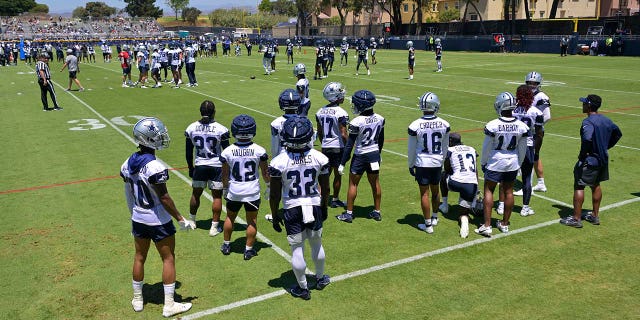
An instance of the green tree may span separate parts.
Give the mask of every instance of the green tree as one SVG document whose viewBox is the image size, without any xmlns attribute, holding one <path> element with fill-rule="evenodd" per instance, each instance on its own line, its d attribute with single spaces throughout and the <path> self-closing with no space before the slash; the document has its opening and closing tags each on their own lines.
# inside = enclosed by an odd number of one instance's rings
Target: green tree
<svg viewBox="0 0 640 320">
<path fill-rule="evenodd" d="M 124 0 L 127 5 L 124 10 L 132 17 L 148 17 L 157 18 L 163 16 L 163 10 L 158 7 L 154 5 L 156 0 Z"/>
<path fill-rule="evenodd" d="M 391 24 L 392 22 L 391 30 L 391 34 L 395 35 L 399 34 L 402 23 L 402 11 L 401 9 L 403 0 L 375 0 L 379 6 L 383 9 L 383 11 L 387 12 L 391 18 Z"/>
<path fill-rule="evenodd" d="M 276 0 L 276 1 L 272 3 L 272 9 L 271 13 L 278 15 L 296 16 L 296 7 L 294 2 L 290 0 Z"/>
<path fill-rule="evenodd" d="M 321 4 L 321 0 L 296 0 L 297 17 L 298 17 L 296 28 L 296 35 L 302 35 L 306 33 L 306 28 L 309 24 L 311 20 L 311 15 L 319 12 L 319 8 Z"/>
<path fill-rule="evenodd" d="M 189 0 L 165 0 L 165 2 L 168 6 L 174 10 L 175 14 L 175 19 L 178 20 L 178 11 L 183 10 L 189 5 Z M 183 14 L 183 21 L 184 19 L 184 12 Z"/>
<path fill-rule="evenodd" d="M 198 9 L 194 7 L 188 7 L 182 9 L 182 17 L 183 21 L 187 21 L 193 25 L 195 25 L 197 20 L 199 16 L 202 12 Z"/>
<path fill-rule="evenodd" d="M 443 11 L 438 12 L 437 19 L 438 17 L 438 22 L 449 22 L 455 20 L 459 20 L 460 18 L 460 13 L 459 9 L 451 8 L 448 9 Z"/>
<path fill-rule="evenodd" d="M 354 5 L 355 5 L 353 0 L 322 0 L 322 5 L 324 6 L 329 5 L 334 8 L 335 8 L 338 14 L 339 19 L 339 23 L 334 25 L 340 25 L 340 35 L 344 35 L 345 26 L 346 22 L 346 18 L 349 12 L 354 10 Z M 326 24 L 329 21 L 325 21 Z"/>
<path fill-rule="evenodd" d="M 116 12 L 116 8 L 108 6 L 103 2 L 87 2 L 85 8 L 88 15 L 94 18 L 105 18 L 114 15 Z"/>
<path fill-rule="evenodd" d="M 258 6 L 258 10 L 259 12 L 264 14 L 268 14 L 272 13 L 273 9 L 273 6 L 271 1 L 269 0 L 262 0 Z"/>
<path fill-rule="evenodd" d="M 73 10 L 72 15 L 73 18 L 78 18 L 84 20 L 88 18 L 89 14 L 86 9 L 85 7 L 77 7 Z"/>
<path fill-rule="evenodd" d="M 36 6 L 29 10 L 30 13 L 39 14 L 48 14 L 49 12 L 49 8 L 47 5 L 43 4 L 37 4 Z"/>
<path fill-rule="evenodd" d="M 0 0 L 0 16 L 13 16 L 21 14 L 27 12 L 33 8 L 37 5 L 35 0 Z"/>
</svg>

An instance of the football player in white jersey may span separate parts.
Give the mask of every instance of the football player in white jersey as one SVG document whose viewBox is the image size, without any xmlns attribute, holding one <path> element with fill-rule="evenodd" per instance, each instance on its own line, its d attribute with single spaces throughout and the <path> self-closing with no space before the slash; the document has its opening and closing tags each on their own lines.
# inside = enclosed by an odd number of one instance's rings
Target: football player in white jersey
<svg viewBox="0 0 640 320">
<path fill-rule="evenodd" d="M 343 37 L 342 42 L 340 48 L 340 55 L 341 59 L 340 64 L 342 67 L 343 63 L 343 58 L 344 60 L 344 66 L 346 66 L 348 61 L 348 54 L 349 44 L 346 37 Z"/>
<path fill-rule="evenodd" d="M 542 111 L 544 118 L 544 124 L 546 124 L 551 118 L 550 108 L 551 106 L 549 97 L 543 92 L 540 89 L 543 79 L 540 73 L 533 71 L 528 73 L 525 79 L 525 83 L 530 87 L 534 94 L 532 105 L 541 111 Z M 537 184 L 531 189 L 534 191 L 546 192 L 547 188 L 545 184 L 544 177 L 543 165 L 540 159 L 540 151 L 544 135 L 544 125 L 540 140 L 540 145 L 536 146 L 535 153 L 535 159 L 534 168 L 537 178 Z"/>
<path fill-rule="evenodd" d="M 131 155 L 121 166 L 120 174 L 123 180 L 127 204 L 131 215 L 132 231 L 135 243 L 135 252 L 132 275 L 133 298 L 131 302 L 134 311 L 139 312 L 143 310 L 144 304 L 142 291 L 144 279 L 144 266 L 152 239 L 163 262 L 162 280 L 164 289 L 164 299 L 163 316 L 168 317 L 187 311 L 191 308 L 192 304 L 174 302 L 176 274 L 175 263 L 175 237 L 176 229 L 172 222 L 172 217 L 178 221 L 181 229 L 186 230 L 195 229 L 195 222 L 184 218 L 179 212 L 167 190 L 166 184 L 169 177 L 168 170 L 164 164 L 155 158 L 155 152 L 168 147 L 170 139 L 165 125 L 158 118 L 145 118 L 138 121 L 134 126 L 133 131 L 134 139 L 138 146 L 139 150 Z"/>
<path fill-rule="evenodd" d="M 281 136 L 282 124 L 289 118 L 298 116 L 297 113 L 301 103 L 301 97 L 295 89 L 285 89 L 279 96 L 278 100 L 280 109 L 284 111 L 284 115 L 279 117 L 272 121 L 271 126 L 271 153 L 274 157 L 284 150 L 284 145 Z"/>
<path fill-rule="evenodd" d="M 219 158 L 222 151 L 229 146 L 229 132 L 227 128 L 221 124 L 215 121 L 215 106 L 212 101 L 204 100 L 200 107 L 200 113 L 202 117 L 199 121 L 194 122 L 187 127 L 185 131 L 186 143 L 186 159 L 189 170 L 189 175 L 192 179 L 192 195 L 190 201 L 190 209 L 191 219 L 195 221 L 197 212 L 200 205 L 200 198 L 206 185 L 211 190 L 213 199 L 212 208 L 213 217 L 209 235 L 215 236 L 222 232 L 222 226 L 219 225 L 222 208 L 222 195 L 223 191 L 222 178 L 222 164 Z M 194 150 L 195 152 L 195 163 L 194 160 Z"/>
<path fill-rule="evenodd" d="M 364 172 L 368 173 L 367 177 L 373 193 L 374 209 L 367 217 L 380 222 L 381 188 L 379 180 L 380 156 L 384 141 L 384 129 L 385 119 L 380 115 L 374 112 L 373 107 L 376 102 L 375 95 L 369 90 L 359 90 L 352 95 L 352 112 L 358 116 L 349 122 L 348 129 L 348 140 L 338 170 L 339 174 L 344 174 L 344 166 L 351 156 L 351 151 L 355 148 L 354 155 L 350 165 L 349 183 L 346 212 L 337 216 L 338 220 L 350 223 L 355 218 L 353 211 L 358 185 Z"/>
<path fill-rule="evenodd" d="M 160 57 L 157 46 L 155 46 L 154 50 L 151 56 L 151 76 L 155 83 L 152 87 L 153 88 L 157 88 L 162 87 L 160 75 L 160 70 L 161 66 Z"/>
<path fill-rule="evenodd" d="M 309 81 L 306 77 L 306 66 L 301 63 L 294 66 L 293 73 L 297 80 L 296 85 L 296 89 L 302 100 L 299 109 L 297 113 L 301 116 L 307 117 L 311 105 L 309 97 Z"/>
<path fill-rule="evenodd" d="M 461 209 L 459 214 L 460 228 L 459 233 L 462 238 L 467 238 L 469 233 L 469 214 L 478 209 L 482 210 L 482 200 L 477 197 L 478 189 L 477 154 L 475 149 L 462 143 L 460 133 L 449 133 L 448 149 L 444 161 L 444 174 L 441 181 L 442 199 L 443 202 L 440 208 L 444 213 L 448 213 L 448 208 L 447 200 L 449 191 L 460 192 L 459 205 Z"/>
<path fill-rule="evenodd" d="M 347 205 L 339 199 L 339 194 L 341 187 L 342 178 L 338 170 L 348 135 L 347 128 L 349 117 L 346 111 L 340 106 L 344 101 L 346 91 L 340 82 L 330 82 L 323 88 L 323 96 L 329 103 L 316 112 L 316 122 L 320 137 L 322 153 L 329 158 L 330 171 L 335 175 L 332 183 L 333 191 L 330 205 L 333 209 L 339 207 L 343 208 Z"/>
<path fill-rule="evenodd" d="M 535 157 L 535 150 L 539 150 L 539 146 L 541 142 L 543 133 L 544 117 L 542 112 L 536 107 L 532 105 L 534 95 L 528 85 L 521 85 L 517 88 L 516 97 L 517 106 L 513 113 L 514 117 L 525 123 L 530 128 L 530 134 L 527 138 L 527 149 L 524 161 L 521 166 L 522 180 L 522 189 L 518 192 L 514 190 L 514 195 L 523 196 L 523 206 L 520 215 L 524 217 L 536 213 L 529 206 L 532 193 L 532 174 Z M 498 214 L 502 214 L 504 210 L 504 204 L 503 193 L 500 193 L 500 201 L 496 210 Z"/>
<path fill-rule="evenodd" d="M 220 251 L 225 255 L 229 255 L 231 251 L 231 246 L 230 242 L 235 220 L 240 209 L 245 207 L 247 227 L 246 232 L 246 243 L 244 253 L 244 260 L 249 260 L 258 254 L 253 247 L 255 243 L 257 230 L 257 216 L 260 205 L 260 187 L 258 170 L 260 170 L 265 182 L 269 184 L 268 165 L 268 156 L 265 149 L 252 141 L 256 133 L 256 122 L 252 117 L 244 114 L 234 118 L 231 125 L 231 132 L 236 141 L 222 152 L 220 159 L 222 163 L 222 180 L 224 190 L 228 190 L 225 198 L 227 211 L 227 215 L 224 225 L 224 240 Z"/>
<path fill-rule="evenodd" d="M 195 73 L 196 63 L 195 57 L 197 52 L 195 48 L 194 49 L 194 44 L 189 40 L 185 49 L 184 56 L 186 72 L 189 80 L 189 83 L 185 86 L 190 87 L 197 87 L 198 85 Z"/>
<path fill-rule="evenodd" d="M 137 62 L 136 64 L 140 73 L 139 74 L 139 80 L 135 84 L 139 83 L 141 88 L 147 88 L 146 84 L 148 76 L 149 66 L 149 53 L 145 45 L 141 45 L 137 54 L 136 60 Z"/>
<path fill-rule="evenodd" d="M 438 221 L 437 209 L 440 202 L 439 195 L 439 188 L 444 158 L 449 139 L 450 126 L 448 122 L 436 115 L 440 108 L 440 100 L 433 92 L 426 92 L 420 97 L 418 106 L 423 113 L 422 117 L 412 122 L 408 128 L 408 162 L 409 172 L 415 179 L 418 184 L 421 197 L 421 207 L 425 222 L 424 224 L 419 224 L 418 228 L 428 233 L 433 233 Z M 431 211 L 433 208 L 433 216 Z"/>
<path fill-rule="evenodd" d="M 170 43 L 169 60 L 170 58 L 171 69 L 173 76 L 174 88 L 179 88 L 179 84 L 181 83 L 180 74 L 181 63 L 183 58 L 183 53 L 181 49 L 174 43 Z"/>
<path fill-rule="evenodd" d="M 291 264 L 297 283 L 290 291 L 291 295 L 306 300 L 311 298 L 305 272 L 306 264 L 304 257 L 305 239 L 309 242 L 311 249 L 311 257 L 315 266 L 316 289 L 321 290 L 330 284 L 330 277 L 324 273 L 325 265 L 325 253 L 322 244 L 323 223 L 327 217 L 327 203 L 329 192 L 329 160 L 320 152 L 310 147 L 314 133 L 312 125 L 308 118 L 300 117 L 293 117 L 288 119 L 283 123 L 282 136 L 285 143 L 286 150 L 273 158 L 268 168 L 271 180 L 270 199 L 270 207 L 273 218 L 272 224 L 277 233 L 282 231 L 281 224 L 284 224 L 292 253 Z M 278 215 L 279 203 L 282 197 L 283 209 L 282 216 Z"/>
<path fill-rule="evenodd" d="M 528 137 L 530 133 L 529 128 L 525 123 L 513 117 L 512 111 L 516 108 L 516 99 L 510 92 L 503 92 L 497 96 L 494 105 L 499 117 L 489 122 L 484 128 L 485 138 L 483 143 L 481 163 L 484 174 L 484 223 L 475 229 L 476 233 L 488 237 L 492 235 L 491 222 L 491 216 L 493 204 L 493 193 L 498 183 L 502 184 L 505 202 L 503 219 L 496 222 L 496 227 L 505 234 L 509 229 L 509 221 L 514 204 L 513 193 L 513 184 L 525 156 Z"/>
</svg>

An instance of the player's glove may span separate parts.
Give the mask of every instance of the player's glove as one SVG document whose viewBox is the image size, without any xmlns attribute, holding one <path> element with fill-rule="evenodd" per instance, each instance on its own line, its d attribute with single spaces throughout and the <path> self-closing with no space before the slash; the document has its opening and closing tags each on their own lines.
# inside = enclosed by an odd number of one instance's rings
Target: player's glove
<svg viewBox="0 0 640 320">
<path fill-rule="evenodd" d="M 193 178 L 194 169 L 193 167 L 189 167 L 188 170 L 188 174 L 190 178 Z"/>
<path fill-rule="evenodd" d="M 344 175 L 344 165 L 340 164 L 342 165 L 339 165 L 338 169 L 338 173 L 341 175 Z"/>
<path fill-rule="evenodd" d="M 265 200 L 269 200 L 270 198 L 270 183 L 266 183 L 266 187 L 264 192 L 264 196 Z"/>
<path fill-rule="evenodd" d="M 410 167 L 409 170 L 410 175 L 415 177 L 415 167 Z"/>
<path fill-rule="evenodd" d="M 280 217 L 277 213 L 272 215 L 272 225 L 274 230 L 279 233 L 282 232 L 282 227 L 280 226 L 284 225 L 284 224 L 281 217 Z"/>
<path fill-rule="evenodd" d="M 179 221 L 180 229 L 184 231 L 193 230 L 197 229 L 196 228 L 196 225 L 194 221 L 186 219 L 185 216 L 184 218 L 183 216 L 181 221 Z"/>
</svg>

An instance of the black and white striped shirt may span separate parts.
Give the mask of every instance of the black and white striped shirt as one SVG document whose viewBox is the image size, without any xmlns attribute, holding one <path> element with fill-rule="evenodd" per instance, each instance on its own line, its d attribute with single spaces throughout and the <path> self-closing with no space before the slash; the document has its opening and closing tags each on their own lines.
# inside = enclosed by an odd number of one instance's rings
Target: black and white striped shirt
<svg viewBox="0 0 640 320">
<path fill-rule="evenodd" d="M 36 64 L 36 72 L 38 79 L 41 79 L 41 75 L 40 71 L 42 70 L 44 74 L 46 79 L 49 80 L 51 76 L 49 68 L 47 64 L 43 61 L 38 61 Z"/>
</svg>

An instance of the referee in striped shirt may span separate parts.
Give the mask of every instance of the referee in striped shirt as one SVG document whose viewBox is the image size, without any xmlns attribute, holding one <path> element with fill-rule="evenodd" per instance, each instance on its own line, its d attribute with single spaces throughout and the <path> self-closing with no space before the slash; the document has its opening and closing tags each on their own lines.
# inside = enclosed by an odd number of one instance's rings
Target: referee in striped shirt
<svg viewBox="0 0 640 320">
<path fill-rule="evenodd" d="M 43 111 L 62 110 L 63 108 L 59 107 L 57 101 L 53 83 L 51 83 L 50 78 L 51 76 L 48 64 L 49 57 L 47 53 L 42 53 L 38 56 L 39 60 L 36 64 L 36 72 L 38 79 L 38 83 L 40 87 L 41 93 L 41 98 L 43 106 Z M 47 91 L 50 95 L 54 105 L 54 108 L 49 108 L 48 106 Z"/>
</svg>

